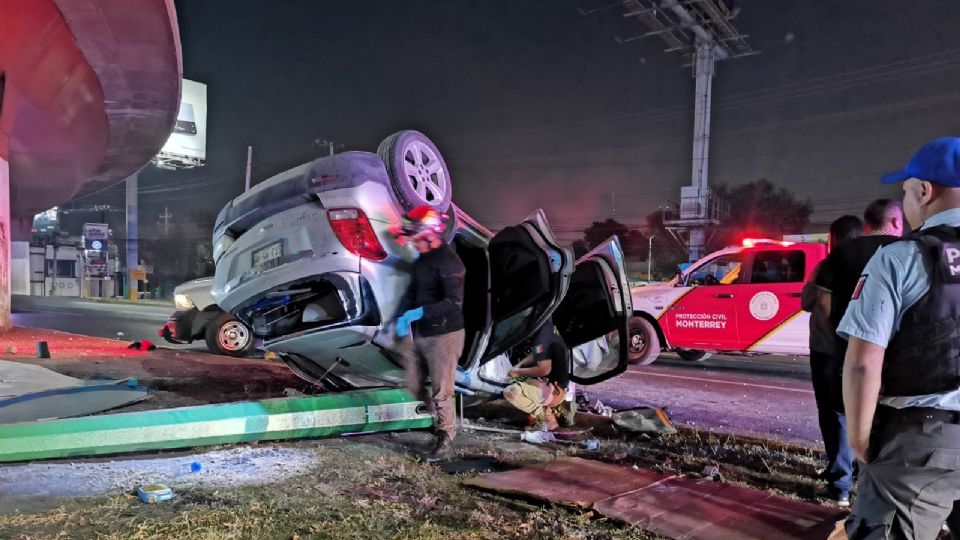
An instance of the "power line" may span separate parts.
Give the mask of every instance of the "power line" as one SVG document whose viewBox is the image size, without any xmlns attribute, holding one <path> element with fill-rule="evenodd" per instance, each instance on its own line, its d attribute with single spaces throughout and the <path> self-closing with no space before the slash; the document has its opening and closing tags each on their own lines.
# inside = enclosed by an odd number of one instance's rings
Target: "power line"
<svg viewBox="0 0 960 540">
<path fill-rule="evenodd" d="M 810 78 L 766 89 L 743 92 L 717 98 L 714 103 L 714 110 L 724 110 L 772 103 L 783 98 L 809 97 L 815 95 L 840 91 L 858 87 L 888 79 L 899 79 L 905 72 L 913 75 L 960 68 L 957 62 L 960 49 L 952 50 L 895 62 L 832 75 Z M 670 106 L 650 110 L 526 129 L 500 132 L 499 136 L 527 135 L 535 133 L 596 125 L 644 122 L 652 123 L 679 119 L 688 117 L 692 114 L 686 106 Z M 918 64 L 915 62 L 940 57 L 946 55 L 953 55 L 937 61 Z M 865 72 L 882 70 L 882 72 L 869 75 Z M 895 66 L 904 66 L 896 69 L 889 69 Z M 909 73 L 920 69 L 920 73 Z M 859 73 L 864 75 L 850 77 Z"/>
</svg>

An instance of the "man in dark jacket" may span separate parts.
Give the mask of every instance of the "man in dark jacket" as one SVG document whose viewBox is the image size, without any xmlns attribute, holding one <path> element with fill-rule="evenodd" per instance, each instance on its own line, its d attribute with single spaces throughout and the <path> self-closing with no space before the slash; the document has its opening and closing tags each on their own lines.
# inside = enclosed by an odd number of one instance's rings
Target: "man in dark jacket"
<svg viewBox="0 0 960 540">
<path fill-rule="evenodd" d="M 405 215 L 401 229 L 395 232 L 400 243 L 411 242 L 419 255 L 410 268 L 411 282 L 401 305 L 406 311 L 395 321 L 395 332 L 402 339 L 399 352 L 403 359 L 406 372 L 407 387 L 416 399 L 433 403 L 436 413 L 436 442 L 427 460 L 436 461 L 450 458 L 453 454 L 452 442 L 455 435 L 455 408 L 453 399 L 457 362 L 462 352 L 465 336 L 462 309 L 464 294 L 465 267 L 453 248 L 442 239 L 448 217 L 428 206 L 418 206 Z M 427 375 L 431 392 L 427 393 Z"/>
<path fill-rule="evenodd" d="M 821 265 L 815 281 L 817 286 L 830 294 L 831 299 L 829 312 L 831 327 L 836 331 L 853 296 L 859 280 L 868 261 L 880 248 L 898 239 L 903 233 L 904 223 L 903 208 L 900 202 L 887 199 L 878 199 L 870 204 L 864 212 L 864 235 L 832 248 L 830 253 Z M 853 456 L 845 442 L 841 442 L 841 452 L 832 462 L 826 480 L 830 483 L 826 496 L 836 500 L 842 505 L 849 505 L 849 493 L 853 483 Z M 842 392 L 843 359 L 846 352 L 847 342 L 837 337 L 836 355 L 832 370 L 834 380 L 829 387 Z M 846 416 L 842 414 L 840 437 L 846 438 Z M 834 399 L 842 409 L 842 394 Z"/>
<path fill-rule="evenodd" d="M 830 495 L 834 495 L 841 506 L 849 506 L 849 492 L 852 486 L 852 475 L 853 457 L 852 450 L 847 443 L 841 384 L 842 358 L 839 352 L 841 345 L 836 333 L 836 325 L 831 322 L 831 294 L 816 285 L 816 280 L 824 265 L 822 260 L 816 267 L 801 292 L 801 308 L 811 313 L 809 342 L 811 379 L 818 412 L 818 420 L 828 464 L 817 477 L 830 483 Z M 836 252 L 845 243 L 859 237 L 863 229 L 861 220 L 855 216 L 845 215 L 833 222 L 829 229 L 829 249 Z"/>
</svg>

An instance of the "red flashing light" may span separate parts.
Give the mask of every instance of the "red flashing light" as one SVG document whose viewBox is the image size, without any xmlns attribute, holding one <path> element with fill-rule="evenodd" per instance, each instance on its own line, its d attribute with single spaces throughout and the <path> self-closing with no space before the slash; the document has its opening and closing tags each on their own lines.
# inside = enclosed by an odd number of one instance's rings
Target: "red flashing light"
<svg viewBox="0 0 960 540">
<path fill-rule="evenodd" d="M 364 258 L 377 261 L 384 260 L 387 254 L 377 238 L 371 224 L 363 211 L 355 208 L 342 208 L 328 210 L 328 218 L 335 234 L 342 245 L 350 252 Z"/>
<path fill-rule="evenodd" d="M 752 248 L 758 245 L 763 244 L 774 244 L 779 245 L 784 247 L 794 245 L 794 242 L 786 241 L 778 241 L 767 239 L 746 238 L 742 240 L 742 247 L 747 248 Z"/>
</svg>

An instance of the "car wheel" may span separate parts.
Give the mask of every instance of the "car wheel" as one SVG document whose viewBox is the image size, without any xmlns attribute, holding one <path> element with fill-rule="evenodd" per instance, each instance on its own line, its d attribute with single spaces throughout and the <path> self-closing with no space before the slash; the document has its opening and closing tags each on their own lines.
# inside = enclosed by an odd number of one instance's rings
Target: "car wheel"
<svg viewBox="0 0 960 540">
<path fill-rule="evenodd" d="M 659 355 L 661 348 L 658 334 L 652 323 L 643 317 L 635 316 L 628 321 L 629 339 L 628 361 L 632 364 L 646 365 L 655 361 Z"/>
<path fill-rule="evenodd" d="M 205 339 L 208 349 L 213 353 L 237 357 L 247 356 L 253 347 L 254 339 L 251 329 L 228 313 L 222 313 L 208 323 L 205 333 Z"/>
<path fill-rule="evenodd" d="M 423 205 L 428 205 L 441 212 L 446 212 L 451 204 L 452 194 L 449 170 L 438 149 L 428 137 L 418 131 L 404 130 L 393 134 L 382 141 L 378 148 L 377 152 L 385 164 L 394 191 L 404 211 Z"/>
<path fill-rule="evenodd" d="M 701 362 L 709 359 L 712 355 L 708 352 L 700 350 L 682 349 L 677 349 L 676 352 L 681 359 L 692 362 Z"/>
</svg>

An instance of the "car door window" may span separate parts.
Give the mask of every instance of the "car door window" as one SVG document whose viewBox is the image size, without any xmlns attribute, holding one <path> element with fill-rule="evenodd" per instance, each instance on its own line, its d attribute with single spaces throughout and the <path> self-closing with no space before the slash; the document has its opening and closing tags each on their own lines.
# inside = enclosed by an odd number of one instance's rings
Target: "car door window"
<svg viewBox="0 0 960 540">
<path fill-rule="evenodd" d="M 721 255 L 699 266 L 689 273 L 686 282 L 687 285 L 727 285 L 740 282 L 741 278 L 741 270 L 743 266 L 743 258 L 741 254 L 736 253 L 732 254 Z"/>
<path fill-rule="evenodd" d="M 775 283 L 795 283 L 804 281 L 805 262 L 805 253 L 800 250 L 771 250 L 756 252 L 750 275 L 750 283 L 756 284 Z"/>
<path fill-rule="evenodd" d="M 490 309 L 492 324 L 489 340 L 482 360 L 487 360 L 500 354 L 520 341 L 537 329 L 556 307 L 566 290 L 573 267 L 572 253 L 565 248 L 555 245 L 548 225 L 542 216 L 535 214 L 519 225 L 508 227 L 497 233 L 490 242 L 488 249 L 490 264 Z"/>
<path fill-rule="evenodd" d="M 554 323 L 567 346 L 572 348 L 572 368 L 571 379 L 582 384 L 593 384 L 617 375 L 626 369 L 629 334 L 626 321 L 632 313 L 632 305 L 626 273 L 623 263 L 622 249 L 617 238 L 612 238 L 580 259 L 577 263 L 567 295 L 554 313 Z"/>
</svg>

